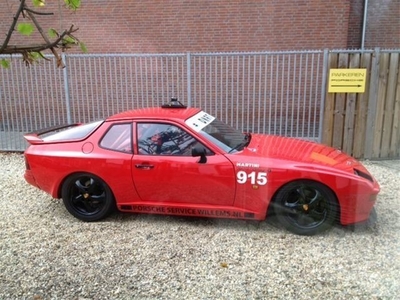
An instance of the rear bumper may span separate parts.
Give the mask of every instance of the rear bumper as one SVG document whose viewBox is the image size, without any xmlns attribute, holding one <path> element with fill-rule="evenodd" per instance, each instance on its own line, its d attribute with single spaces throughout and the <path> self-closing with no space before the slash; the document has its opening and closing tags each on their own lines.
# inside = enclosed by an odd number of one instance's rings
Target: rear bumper
<svg viewBox="0 0 400 300">
<path fill-rule="evenodd" d="M 40 189 L 40 188 L 37 183 L 31 171 L 30 170 L 26 170 L 24 174 L 24 178 L 27 182 L 33 186 L 35 186 L 35 187 Z"/>
</svg>

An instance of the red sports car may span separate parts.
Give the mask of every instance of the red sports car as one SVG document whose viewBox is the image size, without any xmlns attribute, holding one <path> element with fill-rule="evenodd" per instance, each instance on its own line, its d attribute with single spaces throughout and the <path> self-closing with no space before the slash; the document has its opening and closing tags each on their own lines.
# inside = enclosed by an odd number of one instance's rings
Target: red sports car
<svg viewBox="0 0 400 300">
<path fill-rule="evenodd" d="M 338 150 L 316 143 L 297 139 L 268 135 L 243 133 L 227 125 L 200 109 L 184 107 L 177 99 L 169 104 L 161 107 L 141 109 L 124 112 L 96 122 L 58 127 L 24 135 L 30 145 L 25 152 L 26 167 L 25 178 L 27 182 L 50 194 L 53 198 L 62 198 L 67 210 L 74 216 L 84 221 L 96 221 L 106 217 L 115 209 L 125 212 L 258 220 L 263 220 L 272 213 L 286 229 L 298 234 L 311 235 L 327 229 L 336 220 L 345 225 L 366 221 L 375 213 L 374 206 L 380 186 L 362 164 Z"/>
</svg>

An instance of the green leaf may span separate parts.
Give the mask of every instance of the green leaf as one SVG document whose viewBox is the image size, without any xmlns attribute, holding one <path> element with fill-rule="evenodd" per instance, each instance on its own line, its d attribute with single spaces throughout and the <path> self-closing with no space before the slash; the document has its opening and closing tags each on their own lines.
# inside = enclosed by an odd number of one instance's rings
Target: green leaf
<svg viewBox="0 0 400 300">
<path fill-rule="evenodd" d="M 1 59 L 0 61 L 0 65 L 6 69 L 10 68 L 10 61 L 6 59 Z"/>
<path fill-rule="evenodd" d="M 80 7 L 81 3 L 81 0 L 64 0 L 64 1 L 66 5 L 69 9 L 76 10 Z"/>
<path fill-rule="evenodd" d="M 36 61 L 37 60 L 43 57 L 42 56 L 39 52 L 30 52 L 29 54 L 32 59 Z"/>
<path fill-rule="evenodd" d="M 79 43 L 80 48 L 83 53 L 87 53 L 88 51 L 86 45 L 82 42 Z"/>
<path fill-rule="evenodd" d="M 63 38 L 63 43 L 66 44 L 77 44 L 77 40 L 69 36 L 67 36 Z"/>
<path fill-rule="evenodd" d="M 48 30 L 48 34 L 50 38 L 54 38 L 58 37 L 58 33 L 55 29 L 51 28 Z"/>
<path fill-rule="evenodd" d="M 36 7 L 43 7 L 45 4 L 45 0 L 32 0 L 33 5 Z"/>
<path fill-rule="evenodd" d="M 30 35 L 31 35 L 34 30 L 34 28 L 32 24 L 28 23 L 19 23 L 17 27 L 17 31 L 23 35 L 29 36 Z"/>
</svg>

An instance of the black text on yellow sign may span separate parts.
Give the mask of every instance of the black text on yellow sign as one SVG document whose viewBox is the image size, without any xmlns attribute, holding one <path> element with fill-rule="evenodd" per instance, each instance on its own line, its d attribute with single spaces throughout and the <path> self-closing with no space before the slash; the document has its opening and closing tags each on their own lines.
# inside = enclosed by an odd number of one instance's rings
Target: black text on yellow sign
<svg viewBox="0 0 400 300">
<path fill-rule="evenodd" d="M 331 93 L 365 93 L 365 85 L 367 73 L 367 69 L 330 69 L 329 77 L 329 81 L 328 92 Z"/>
</svg>

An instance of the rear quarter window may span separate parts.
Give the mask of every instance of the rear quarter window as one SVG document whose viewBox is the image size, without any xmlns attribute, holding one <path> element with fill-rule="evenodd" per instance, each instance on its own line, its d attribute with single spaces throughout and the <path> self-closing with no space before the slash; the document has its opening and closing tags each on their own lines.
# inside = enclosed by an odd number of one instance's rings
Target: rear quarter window
<svg viewBox="0 0 400 300">
<path fill-rule="evenodd" d="M 40 137 L 45 141 L 55 141 L 74 140 L 78 140 L 83 139 L 89 135 L 103 123 L 103 121 L 97 121 L 95 122 L 89 123 L 81 125 L 67 129 L 54 133 L 48 135 L 44 135 Z"/>
<path fill-rule="evenodd" d="M 123 124 L 116 124 L 111 126 L 103 137 L 100 142 L 100 147 L 110 150 L 128 153 L 132 153 L 132 124 L 128 123 Z"/>
</svg>

